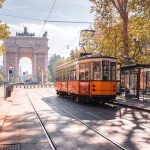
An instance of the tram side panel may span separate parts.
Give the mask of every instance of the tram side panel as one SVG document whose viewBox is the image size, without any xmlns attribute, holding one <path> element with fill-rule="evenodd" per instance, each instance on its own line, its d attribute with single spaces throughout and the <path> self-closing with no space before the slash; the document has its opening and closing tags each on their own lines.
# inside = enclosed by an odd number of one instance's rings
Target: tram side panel
<svg viewBox="0 0 150 150">
<path fill-rule="evenodd" d="M 88 95 L 89 97 L 90 91 L 90 82 L 88 81 L 80 81 L 79 84 L 79 94 L 82 95 Z"/>
<path fill-rule="evenodd" d="M 115 99 L 116 95 L 116 82 L 112 82 L 106 81 L 108 82 L 102 81 L 91 81 L 90 91 L 90 95 L 94 98 L 96 99 L 99 98 L 104 99 L 110 101 L 108 100 Z"/>
<path fill-rule="evenodd" d="M 68 90 L 68 82 L 61 82 L 60 92 L 61 91 L 67 93 L 68 92 L 67 88 Z"/>
<path fill-rule="evenodd" d="M 56 81 L 55 83 L 55 87 L 56 91 L 60 91 L 61 89 L 61 81 Z"/>
<path fill-rule="evenodd" d="M 75 94 L 79 94 L 79 81 L 69 81 L 68 84 L 68 93 Z"/>
</svg>

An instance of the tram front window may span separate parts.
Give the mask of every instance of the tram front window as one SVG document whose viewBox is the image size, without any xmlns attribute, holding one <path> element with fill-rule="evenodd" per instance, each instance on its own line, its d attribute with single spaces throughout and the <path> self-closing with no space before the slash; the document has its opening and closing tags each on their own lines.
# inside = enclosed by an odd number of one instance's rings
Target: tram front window
<svg viewBox="0 0 150 150">
<path fill-rule="evenodd" d="M 93 62 L 93 80 L 101 80 L 101 62 Z"/>
<path fill-rule="evenodd" d="M 109 61 L 107 60 L 103 60 L 102 63 L 102 80 L 107 81 L 109 80 Z"/>
<path fill-rule="evenodd" d="M 111 80 L 114 81 L 116 80 L 116 63 L 115 62 L 111 62 Z"/>
</svg>

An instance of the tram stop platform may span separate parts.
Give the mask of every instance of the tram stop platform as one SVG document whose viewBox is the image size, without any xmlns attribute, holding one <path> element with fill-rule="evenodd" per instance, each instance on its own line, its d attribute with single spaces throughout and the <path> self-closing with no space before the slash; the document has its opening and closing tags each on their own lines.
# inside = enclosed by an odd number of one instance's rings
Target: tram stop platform
<svg viewBox="0 0 150 150">
<path fill-rule="evenodd" d="M 125 97 L 125 95 L 118 95 L 116 98 L 116 103 L 120 105 L 128 107 L 137 109 L 145 111 L 150 112 L 150 98 L 144 98 L 143 100 L 143 97 L 141 97 L 138 99 L 139 98 L 129 97 Z"/>
</svg>

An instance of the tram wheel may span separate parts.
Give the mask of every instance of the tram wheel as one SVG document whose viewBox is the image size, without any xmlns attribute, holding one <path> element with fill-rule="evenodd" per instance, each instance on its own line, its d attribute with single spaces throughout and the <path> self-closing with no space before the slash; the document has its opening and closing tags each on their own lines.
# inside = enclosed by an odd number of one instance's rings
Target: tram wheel
<svg viewBox="0 0 150 150">
<path fill-rule="evenodd" d="M 56 94 L 59 95 L 59 91 L 57 91 Z"/>
</svg>

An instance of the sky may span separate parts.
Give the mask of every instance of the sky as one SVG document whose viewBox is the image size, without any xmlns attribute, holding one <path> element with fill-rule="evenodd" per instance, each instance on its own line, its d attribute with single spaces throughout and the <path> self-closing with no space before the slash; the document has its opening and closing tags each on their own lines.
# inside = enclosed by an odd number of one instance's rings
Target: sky
<svg viewBox="0 0 150 150">
<path fill-rule="evenodd" d="M 44 20 L 48 19 L 50 21 L 68 21 L 89 22 L 93 22 L 94 18 L 94 14 L 90 14 L 90 8 L 92 4 L 87 0 L 6 0 L 3 5 L 3 6 L 0 10 L 0 19 L 2 22 L 7 23 L 10 28 L 11 34 L 14 37 L 16 32 L 23 32 L 23 26 L 27 26 L 29 32 L 33 33 L 34 32 L 36 37 L 41 37 L 44 32 L 48 30 L 48 36 L 47 36 L 49 40 L 48 45 L 50 49 L 48 55 L 49 57 L 53 55 L 54 54 L 58 54 L 63 57 L 68 57 L 70 53 L 71 50 L 79 47 L 79 39 L 80 31 L 86 29 L 87 29 L 93 25 L 90 23 L 72 24 L 62 23 L 46 22 L 45 26 L 44 24 Z M 10 17 L 12 16 L 18 16 L 16 17 Z M 32 20 L 34 19 L 39 19 L 37 20 Z M 26 19 L 26 18 L 30 18 L 31 19 Z M 16 18 L 19 17 L 21 18 Z M 28 67 L 27 63 L 26 64 Z"/>
</svg>

